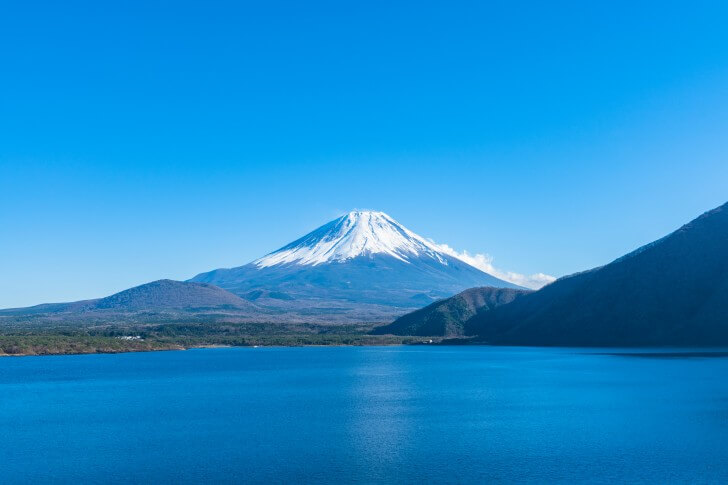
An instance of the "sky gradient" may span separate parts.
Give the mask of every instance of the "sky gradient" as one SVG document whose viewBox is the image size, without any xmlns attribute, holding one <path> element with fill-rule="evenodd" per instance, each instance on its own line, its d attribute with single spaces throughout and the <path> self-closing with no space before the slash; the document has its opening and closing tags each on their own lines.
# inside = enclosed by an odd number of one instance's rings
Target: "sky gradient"
<svg viewBox="0 0 728 485">
<path fill-rule="evenodd" d="M 123 2 L 6 2 L 0 20 L 0 229 L 0 308 L 99 297 L 159 278 L 186 279 L 206 270 L 243 264 L 274 250 L 352 208 L 382 210 L 415 232 L 458 250 L 491 255 L 497 268 L 528 274 L 541 272 L 559 276 L 600 265 L 661 236 L 728 199 L 728 5 L 724 2 L 606 2 L 600 5 L 563 2 L 372 2 L 344 5 L 339 2 Z"/>
</svg>

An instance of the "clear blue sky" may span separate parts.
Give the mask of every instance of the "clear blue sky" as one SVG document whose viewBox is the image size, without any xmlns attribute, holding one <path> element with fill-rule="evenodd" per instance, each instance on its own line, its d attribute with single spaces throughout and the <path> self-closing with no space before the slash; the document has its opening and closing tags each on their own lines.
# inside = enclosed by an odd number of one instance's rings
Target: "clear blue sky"
<svg viewBox="0 0 728 485">
<path fill-rule="evenodd" d="M 491 254 L 499 268 L 525 273 L 544 272 L 558 276 L 603 264 L 728 200 L 728 8 L 727 2 L 327 2 L 17 2 L 4 2 L 0 30 L 0 308 L 96 297 L 159 278 L 185 279 L 208 269 L 241 265 L 280 246 L 353 207 L 383 210 L 416 232 L 457 249 Z"/>
</svg>

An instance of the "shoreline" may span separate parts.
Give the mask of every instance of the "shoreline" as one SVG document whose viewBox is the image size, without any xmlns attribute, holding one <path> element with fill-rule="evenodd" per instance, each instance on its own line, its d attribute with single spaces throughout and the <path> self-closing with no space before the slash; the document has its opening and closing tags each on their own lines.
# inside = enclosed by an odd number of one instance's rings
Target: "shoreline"
<svg viewBox="0 0 728 485">
<path fill-rule="evenodd" d="M 546 349 L 568 349 L 572 350 L 585 349 L 593 350 L 593 352 L 575 352 L 579 355 L 609 356 L 618 357 L 660 359 L 713 358 L 728 358 L 728 348 L 722 348 L 712 347 L 708 348 L 684 347 L 676 348 L 670 347 L 671 351 L 664 347 L 635 347 L 633 352 L 628 351 L 629 348 L 619 347 L 556 347 L 524 346 L 506 346 L 490 345 L 483 343 L 456 344 L 440 341 L 441 342 L 387 343 L 350 344 L 339 343 L 323 344 L 285 345 L 276 344 L 268 345 L 246 345 L 204 344 L 185 347 L 179 346 L 152 348 L 97 351 L 91 350 L 87 351 L 46 353 L 0 353 L 0 359 L 5 358 L 70 356 L 87 355 L 107 355 L 154 352 L 188 351 L 193 350 L 235 348 L 275 348 L 279 349 L 288 348 L 365 347 L 394 347 L 417 346 L 456 347 L 510 347 L 525 349 L 541 348 Z M 610 349 L 615 352 L 603 352 Z"/>
<path fill-rule="evenodd" d="M 138 353 L 185 351 L 204 349 L 243 348 L 314 348 L 337 347 L 396 347 L 414 345 L 421 345 L 417 344 L 394 343 L 390 344 L 374 343 L 376 344 L 334 344 L 328 345 L 322 344 L 300 345 L 221 345 L 215 344 L 186 347 L 168 348 L 136 349 L 130 349 L 115 351 L 98 351 L 78 352 L 56 353 L 20 353 L 14 354 L 0 353 L 0 359 L 4 358 L 27 357 L 48 357 L 86 355 L 108 355 Z"/>
<path fill-rule="evenodd" d="M 286 339 L 272 338 L 270 343 L 263 342 L 251 344 L 219 343 L 197 343 L 189 345 L 172 341 L 167 342 L 138 340 L 134 341 L 126 341 L 113 338 L 105 338 L 99 344 L 85 347 L 78 346 L 84 339 L 64 338 L 65 348 L 60 348 L 56 345 L 37 345 L 26 350 L 20 350 L 13 352 L 0 352 L 0 358 L 75 355 L 112 354 L 165 351 L 182 351 L 200 349 L 229 348 L 280 348 L 313 347 L 387 347 L 410 345 L 429 345 L 438 344 L 442 338 L 436 341 L 429 338 L 386 336 L 379 338 L 371 338 L 367 335 L 353 336 L 351 341 L 338 341 L 333 339 L 328 342 L 299 342 L 286 345 L 277 341 Z M 18 340 L 18 336 L 0 336 L 0 344 L 4 338 L 12 337 Z M 293 335 L 285 337 L 292 338 L 305 338 L 305 336 Z M 37 337 L 33 335 L 26 338 Z"/>
</svg>

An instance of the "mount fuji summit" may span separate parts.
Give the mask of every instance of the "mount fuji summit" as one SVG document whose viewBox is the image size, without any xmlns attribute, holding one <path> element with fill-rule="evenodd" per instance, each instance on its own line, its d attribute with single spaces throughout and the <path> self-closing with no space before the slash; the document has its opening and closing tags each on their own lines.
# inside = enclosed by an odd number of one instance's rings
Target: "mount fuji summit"
<svg viewBox="0 0 728 485">
<path fill-rule="evenodd" d="M 402 314 L 407 309 L 416 308 L 475 286 L 490 286 L 508 288 L 521 288 L 515 284 L 496 278 L 443 251 L 434 243 L 412 232 L 383 212 L 369 211 L 353 211 L 324 225 L 295 241 L 247 265 L 228 269 L 219 269 L 197 275 L 189 281 L 212 284 L 270 309 L 307 315 L 345 315 L 358 319 L 379 320 Z"/>
</svg>

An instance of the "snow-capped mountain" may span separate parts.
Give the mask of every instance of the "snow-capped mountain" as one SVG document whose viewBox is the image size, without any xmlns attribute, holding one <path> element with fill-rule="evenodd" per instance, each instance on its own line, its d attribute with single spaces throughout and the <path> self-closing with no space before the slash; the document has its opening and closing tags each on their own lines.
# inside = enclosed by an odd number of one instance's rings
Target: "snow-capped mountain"
<svg viewBox="0 0 728 485">
<path fill-rule="evenodd" d="M 368 256 L 380 254 L 387 255 L 404 262 L 410 262 L 410 258 L 429 257 L 447 265 L 444 254 L 431 242 L 424 239 L 401 225 L 385 213 L 373 211 L 352 211 L 282 248 L 253 262 L 259 269 L 280 264 L 293 263 L 304 265 L 315 265 L 333 262 L 341 262 L 361 256 Z"/>
<path fill-rule="evenodd" d="M 409 230 L 383 212 L 369 211 L 353 211 L 326 224 L 297 240 L 249 264 L 236 268 L 215 270 L 195 276 L 191 281 L 211 283 L 257 303 L 289 312 L 332 313 L 343 313 L 373 320 L 388 319 L 408 308 L 415 308 L 474 286 L 489 286 L 518 288 L 518 286 L 490 275 L 439 249 L 437 245 Z"/>
</svg>

